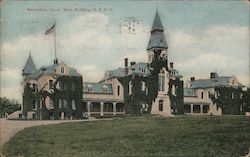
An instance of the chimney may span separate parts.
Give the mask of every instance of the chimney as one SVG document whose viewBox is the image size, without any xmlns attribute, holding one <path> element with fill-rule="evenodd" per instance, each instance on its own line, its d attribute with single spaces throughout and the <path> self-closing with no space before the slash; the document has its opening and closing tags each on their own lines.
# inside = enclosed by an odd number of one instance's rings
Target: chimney
<svg viewBox="0 0 250 157">
<path fill-rule="evenodd" d="M 210 75 L 210 79 L 215 78 L 216 78 L 216 76 L 214 72 L 211 72 Z"/>
<path fill-rule="evenodd" d="M 128 75 L 128 58 L 125 58 L 124 60 L 125 72 L 125 76 Z"/>
<path fill-rule="evenodd" d="M 173 66 L 173 62 L 170 62 L 170 68 L 173 68 L 174 64 Z"/>
<path fill-rule="evenodd" d="M 130 64 L 131 66 L 136 64 L 136 62 L 131 62 Z"/>
<path fill-rule="evenodd" d="M 191 77 L 190 80 L 191 81 L 195 81 L 195 77 Z"/>
</svg>

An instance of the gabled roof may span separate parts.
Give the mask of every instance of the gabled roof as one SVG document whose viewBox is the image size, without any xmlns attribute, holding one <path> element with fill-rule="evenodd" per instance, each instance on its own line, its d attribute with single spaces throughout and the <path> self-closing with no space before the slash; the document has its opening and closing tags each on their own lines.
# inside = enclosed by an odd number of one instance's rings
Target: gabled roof
<svg viewBox="0 0 250 157">
<path fill-rule="evenodd" d="M 27 60 L 26 64 L 23 70 L 23 75 L 28 75 L 36 71 L 37 70 L 34 63 L 32 58 L 30 53 L 29 56 Z"/>
<path fill-rule="evenodd" d="M 187 88 L 183 88 L 183 90 L 184 96 L 188 96 L 193 97 L 197 96 L 195 90 L 196 89 Z"/>
<path fill-rule="evenodd" d="M 156 30 L 156 29 L 164 31 L 162 30 L 164 30 L 159 14 L 157 9 L 154 20 L 152 27 L 152 30 Z"/>
<path fill-rule="evenodd" d="M 54 74 L 56 69 L 59 65 L 60 64 L 55 64 L 48 66 L 44 66 L 34 72 L 27 77 L 33 79 L 37 79 L 42 75 L 52 75 Z M 78 73 L 76 69 L 72 68 L 69 68 L 69 76 L 80 76 L 82 75 Z"/>
<path fill-rule="evenodd" d="M 210 79 L 203 79 L 192 81 L 190 81 L 190 88 L 204 88 L 219 87 L 219 86 L 228 87 L 232 86 L 233 87 L 232 85 L 229 84 L 229 79 L 232 77 L 226 76 L 222 76 L 218 77 Z M 235 87 L 243 87 L 245 86 L 240 83 L 237 83 L 239 84 L 234 86 Z"/>
<path fill-rule="evenodd" d="M 150 72 L 148 63 L 140 62 L 141 63 L 137 63 L 135 64 L 130 66 L 129 69 L 129 74 L 133 74 L 144 75 L 150 75 Z"/>
<path fill-rule="evenodd" d="M 108 94 L 112 94 L 113 92 L 112 84 L 108 83 L 97 83 L 83 82 L 83 92 L 86 93 L 97 93 Z M 92 89 L 91 92 L 87 90 L 89 89 L 87 88 L 91 88 Z M 106 89 L 106 91 L 105 93 L 103 89 Z"/>
<path fill-rule="evenodd" d="M 128 66 L 128 70 L 129 74 L 127 75 L 146 75 L 144 76 L 150 75 L 150 71 L 149 68 L 148 63 L 141 62 L 130 66 L 129 68 Z M 117 78 L 124 77 L 125 75 L 125 68 L 120 68 L 110 71 L 108 71 L 106 72 L 108 76 L 107 77 L 108 79 L 113 78 Z"/>
</svg>

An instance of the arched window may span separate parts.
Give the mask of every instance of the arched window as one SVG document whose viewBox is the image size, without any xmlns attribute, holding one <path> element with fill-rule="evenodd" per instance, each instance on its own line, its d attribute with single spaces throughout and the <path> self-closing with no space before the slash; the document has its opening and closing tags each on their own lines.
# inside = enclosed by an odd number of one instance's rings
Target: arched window
<svg viewBox="0 0 250 157">
<path fill-rule="evenodd" d="M 163 100 L 159 100 L 159 111 L 163 111 Z"/>
<path fill-rule="evenodd" d="M 61 72 L 63 75 L 64 71 L 64 67 L 61 68 Z"/>
</svg>

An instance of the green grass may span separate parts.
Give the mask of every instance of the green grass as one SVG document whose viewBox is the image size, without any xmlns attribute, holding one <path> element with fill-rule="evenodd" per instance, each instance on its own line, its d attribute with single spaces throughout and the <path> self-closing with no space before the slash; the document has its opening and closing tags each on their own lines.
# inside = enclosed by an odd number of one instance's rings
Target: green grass
<svg viewBox="0 0 250 157">
<path fill-rule="evenodd" d="M 192 157 L 199 156 L 227 156 L 233 156 L 238 157 L 241 155 L 245 155 L 250 147 L 250 117 L 236 116 L 219 116 L 195 117 L 185 116 L 169 118 L 165 118 L 153 116 L 144 116 L 140 117 L 134 117 L 120 118 L 109 121 L 81 122 L 42 126 L 25 129 L 17 134 L 3 147 L 3 151 L 6 156 L 43 157 L 53 156 L 58 157 L 99 157 L 140 156 L 144 157 L 171 156 L 188 156 Z"/>
</svg>

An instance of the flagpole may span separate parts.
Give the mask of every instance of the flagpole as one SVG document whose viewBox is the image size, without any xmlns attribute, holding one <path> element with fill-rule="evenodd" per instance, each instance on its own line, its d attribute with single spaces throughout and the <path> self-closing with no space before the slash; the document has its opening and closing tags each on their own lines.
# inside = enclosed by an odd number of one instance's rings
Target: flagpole
<svg viewBox="0 0 250 157">
<path fill-rule="evenodd" d="M 54 62 L 57 63 L 56 49 L 56 19 L 55 21 L 55 34 L 53 35 L 55 35 L 54 39 L 54 43 L 55 53 L 55 58 Z"/>
</svg>

